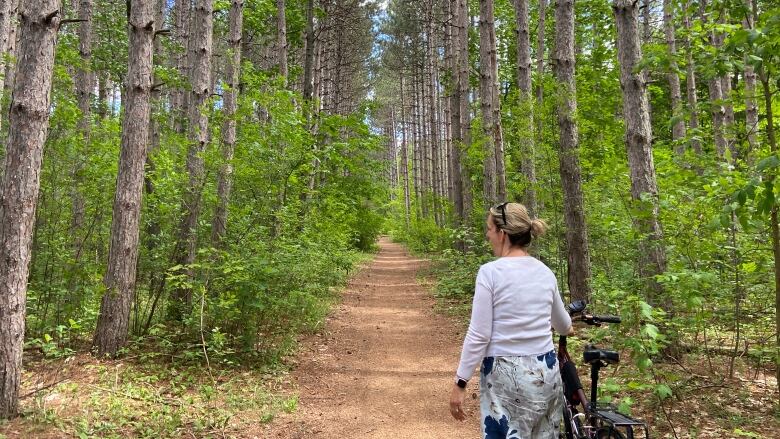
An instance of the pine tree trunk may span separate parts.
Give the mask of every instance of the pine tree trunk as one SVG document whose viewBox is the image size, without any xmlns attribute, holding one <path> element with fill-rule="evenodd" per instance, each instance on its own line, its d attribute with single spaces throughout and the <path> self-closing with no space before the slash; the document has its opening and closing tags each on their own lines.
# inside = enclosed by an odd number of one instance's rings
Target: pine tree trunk
<svg viewBox="0 0 780 439">
<path fill-rule="evenodd" d="M 84 20 L 79 23 L 79 48 L 81 63 L 76 69 L 75 83 L 77 102 L 81 115 L 78 124 L 78 130 L 82 136 L 84 149 L 75 148 L 74 163 L 72 174 L 74 183 L 71 189 L 72 211 L 71 229 L 70 233 L 72 238 L 72 251 L 74 256 L 75 264 L 79 263 L 80 248 L 82 241 L 81 236 L 85 213 L 85 201 L 81 190 L 84 159 L 89 148 L 91 123 L 91 104 L 94 87 L 94 74 L 91 67 L 92 26 L 92 11 L 93 5 L 92 0 L 81 0 L 78 13 L 79 20 Z"/>
<path fill-rule="evenodd" d="M 404 73 L 402 68 L 400 71 L 400 88 L 401 110 L 401 124 L 402 146 L 402 170 L 404 182 L 404 191 L 405 223 L 408 229 L 410 223 L 410 212 L 411 208 L 410 193 L 409 170 L 409 163 L 407 138 L 406 107 L 404 85 Z"/>
<path fill-rule="evenodd" d="M 61 18 L 61 5 L 59 0 L 26 0 L 20 7 L 20 34 L 25 36 L 20 42 L 18 49 L 17 75 L 14 83 L 9 115 L 9 129 L 0 201 L 0 322 L 0 418 L 10 418 L 17 414 L 25 329 L 26 297 L 31 245 L 40 181 L 40 174 L 44 143 L 47 135 L 50 111 L 50 100 L 56 40 Z"/>
<path fill-rule="evenodd" d="M 426 125 L 425 87 L 423 67 L 423 62 L 421 59 L 415 66 L 415 79 L 414 83 L 416 91 L 417 124 L 418 130 L 418 143 L 420 158 L 420 197 L 417 202 L 420 204 L 422 217 L 426 218 L 429 216 L 428 201 L 430 197 L 430 169 L 429 165 L 430 161 L 429 138 Z"/>
<path fill-rule="evenodd" d="M 675 120 L 672 126 L 672 140 L 676 142 L 675 147 L 675 151 L 679 154 L 683 154 L 686 146 L 679 141 L 686 136 L 686 129 L 682 115 L 681 94 L 681 86 L 678 71 L 675 30 L 673 5 L 671 0 L 664 0 L 663 6 L 664 12 L 664 29 L 670 61 L 668 77 L 670 92 L 670 98 L 672 109 L 672 116 Z"/>
<path fill-rule="evenodd" d="M 636 65 L 642 57 L 639 38 L 635 2 L 631 0 L 614 0 L 613 7 L 616 17 L 618 56 L 621 75 L 621 86 L 623 93 L 623 115 L 625 122 L 625 137 L 631 181 L 631 194 L 637 210 L 636 218 L 636 226 L 642 237 L 640 248 L 639 275 L 649 283 L 649 295 L 648 302 L 654 305 L 662 305 L 660 285 L 654 280 L 654 276 L 663 273 L 666 268 L 666 255 L 663 243 L 663 234 L 659 220 L 658 192 L 652 152 L 652 136 L 645 78 L 641 72 L 636 72 Z"/>
<path fill-rule="evenodd" d="M 0 0 L 0 102 L 2 102 L 3 94 L 6 87 L 5 77 L 6 67 L 6 60 L 9 49 L 14 43 L 10 40 L 15 37 L 12 30 L 14 26 L 14 20 L 17 10 L 18 0 Z M 0 126 L 2 126 L 2 118 L 4 114 L 0 110 Z"/>
<path fill-rule="evenodd" d="M 544 111 L 544 84 L 545 62 L 545 24 L 547 5 L 547 0 L 539 0 L 539 12 L 537 30 L 537 44 L 536 67 L 538 82 L 536 88 L 536 100 L 535 104 L 537 109 L 540 113 Z M 544 117 L 538 117 L 534 132 L 533 134 L 537 145 L 543 145 L 544 121 Z M 537 204 L 533 214 L 536 216 L 545 208 L 541 199 L 537 199 L 536 204 Z"/>
<path fill-rule="evenodd" d="M 499 180 L 497 165 L 499 161 L 497 153 L 502 148 L 497 143 L 495 113 L 494 106 L 497 100 L 497 70 L 494 69 L 496 53 L 493 0 L 480 0 L 480 15 L 479 20 L 480 42 L 480 92 L 482 127 L 484 139 L 483 202 L 487 206 L 494 204 L 500 199 L 501 191 Z"/>
<path fill-rule="evenodd" d="M 412 152 L 413 156 L 412 163 L 412 167 L 415 197 L 415 216 L 418 220 L 420 217 L 422 201 L 421 154 L 420 137 L 418 121 L 418 103 L 416 81 L 416 76 L 414 67 L 412 65 L 410 91 L 411 95 L 410 112 L 412 136 Z"/>
<path fill-rule="evenodd" d="M 450 5 L 450 14 L 448 22 L 449 36 L 447 47 L 450 62 L 451 82 L 450 106 L 451 158 L 451 168 L 453 187 L 453 201 L 458 225 L 464 224 L 466 220 L 464 201 L 464 193 L 462 159 L 462 151 L 464 146 L 462 122 L 463 116 L 461 112 L 461 100 L 465 97 L 461 96 L 461 78 L 459 65 L 462 55 L 459 48 L 461 33 L 467 31 L 459 27 L 461 10 L 460 2 L 458 0 L 446 3 Z"/>
<path fill-rule="evenodd" d="M 697 155 L 702 153 L 701 141 L 697 132 L 699 129 L 697 87 L 696 85 L 695 64 L 693 57 L 693 51 L 690 38 L 685 36 L 686 56 L 686 86 L 689 117 L 689 129 L 694 132 L 690 142 L 691 147 Z M 691 25 L 690 18 L 687 11 L 690 7 L 690 0 L 685 3 L 683 10 L 683 21 L 686 33 L 690 33 L 691 29 Z"/>
<path fill-rule="evenodd" d="M 732 71 L 726 71 L 723 76 L 718 78 L 721 84 L 721 90 L 724 110 L 723 117 L 723 133 L 726 144 L 726 148 L 730 153 L 732 163 L 737 159 L 738 153 L 736 146 L 734 129 L 735 117 L 732 101 L 732 85 L 731 81 Z M 721 26 L 727 24 L 728 20 L 728 9 L 722 9 L 718 22 Z M 717 36 L 717 47 L 722 47 L 725 41 L 726 35 L 720 32 Z"/>
<path fill-rule="evenodd" d="M 303 96 L 306 101 L 311 102 L 313 97 L 313 79 L 314 57 L 315 36 L 314 31 L 314 0 L 306 0 L 306 17 L 305 40 L 306 45 L 305 49 L 304 68 L 304 77 Z"/>
<path fill-rule="evenodd" d="M 174 49 L 170 56 L 173 66 L 182 78 L 189 78 L 189 66 L 188 60 L 191 11 L 192 2 L 197 0 L 175 0 L 176 2 L 173 7 L 173 28 L 172 37 L 174 45 Z M 172 121 L 172 125 L 175 130 L 180 133 L 184 133 L 188 93 L 185 89 L 178 87 L 171 92 Z"/>
<path fill-rule="evenodd" d="M 749 62 L 747 53 L 744 60 L 744 79 L 745 83 L 744 88 L 745 99 L 746 127 L 749 150 L 746 154 L 747 158 L 751 157 L 751 153 L 758 148 L 757 134 L 759 121 L 758 112 L 758 106 L 756 102 L 756 74 L 754 68 Z M 753 5 L 753 0 L 744 0 L 747 11 L 743 20 L 743 27 L 747 30 L 753 30 L 755 25 L 752 13 Z"/>
<path fill-rule="evenodd" d="M 191 49 L 190 53 L 191 73 L 190 81 L 192 88 L 189 100 L 189 145 L 187 159 L 188 183 L 184 196 L 184 216 L 180 229 L 175 251 L 175 263 L 184 267 L 190 279 L 193 275 L 192 270 L 186 267 L 194 262 L 197 249 L 197 224 L 200 213 L 201 193 L 204 182 L 204 163 L 202 155 L 208 142 L 208 109 L 206 103 L 211 94 L 211 63 L 213 20 L 213 7 L 212 0 L 199 0 L 193 8 Z M 173 291 L 171 317 L 179 318 L 189 311 L 192 298 L 192 291 L 190 287 L 182 286 Z"/>
<path fill-rule="evenodd" d="M 428 23 L 426 47 L 427 51 L 426 62 L 424 63 L 426 72 L 424 76 L 428 97 L 428 116 L 430 155 L 430 163 L 429 167 L 432 186 L 432 206 L 435 220 L 438 225 L 441 225 L 440 218 L 439 200 L 441 183 L 441 177 L 439 164 L 441 151 L 441 145 L 439 141 L 439 131 L 436 101 L 437 97 L 434 88 L 435 75 L 434 75 L 436 55 L 434 53 L 435 38 L 433 32 L 433 20 L 434 20 L 432 8 L 429 8 L 428 15 Z"/>
<path fill-rule="evenodd" d="M 554 69 L 560 95 L 558 99 L 558 123 L 560 131 L 560 150 L 559 154 L 561 182 L 563 188 L 564 216 L 566 227 L 566 234 L 568 269 L 568 285 L 573 300 L 588 300 L 590 296 L 590 266 L 586 225 L 579 160 L 578 127 L 575 119 L 577 109 L 575 76 L 574 19 L 574 0 L 558 0 L 555 10 L 555 46 Z"/>
<path fill-rule="evenodd" d="M 523 202 L 527 207 L 532 218 L 536 216 L 538 209 L 536 198 L 536 177 L 534 161 L 535 157 L 533 103 L 531 92 L 532 81 L 531 68 L 531 53 L 529 25 L 529 9 L 528 0 L 514 0 L 516 19 L 517 51 L 517 79 L 520 96 L 520 104 L 521 112 L 518 116 L 521 120 L 519 121 L 520 129 L 521 173 L 526 177 L 526 185 L 523 195 Z"/>
<path fill-rule="evenodd" d="M 470 23 L 468 5 L 467 0 L 457 0 L 459 13 L 457 20 L 457 26 L 460 30 L 455 45 L 457 51 L 458 89 L 460 100 L 460 124 L 461 130 L 459 139 L 462 144 L 460 145 L 461 151 L 467 151 L 471 143 L 471 114 L 469 102 L 470 79 L 469 56 L 469 35 Z M 467 168 L 462 163 L 463 198 L 463 218 L 468 222 L 473 206 L 471 180 Z"/>
<path fill-rule="evenodd" d="M 218 249 L 227 229 L 227 216 L 232 184 L 232 178 L 233 168 L 232 163 L 236 139 L 236 121 L 235 117 L 239 87 L 241 59 L 241 41 L 243 25 L 243 12 L 244 0 L 232 0 L 228 19 L 229 23 L 228 46 L 228 58 L 226 76 L 227 89 L 223 93 L 224 112 L 225 118 L 222 131 L 222 163 L 218 178 L 218 203 L 214 217 L 212 229 L 212 244 Z"/>
<path fill-rule="evenodd" d="M 713 76 L 708 81 L 708 88 L 713 129 L 713 139 L 718 157 L 724 158 L 727 147 L 727 143 L 724 131 L 724 120 L 726 111 L 723 102 L 723 94 L 721 78 L 717 76 Z M 699 11 L 702 24 L 706 25 L 708 21 L 706 12 L 707 0 L 701 0 L 699 3 Z M 716 48 L 720 47 L 718 34 L 713 29 L 709 35 L 709 41 L 712 46 Z"/>
<path fill-rule="evenodd" d="M 286 25 L 286 11 L 285 0 L 277 0 L 277 50 L 279 71 L 280 75 L 284 77 L 286 83 L 288 75 L 288 64 L 287 60 L 288 54 L 288 47 Z"/>
<path fill-rule="evenodd" d="M 126 91 L 123 101 L 124 107 L 122 129 L 121 151 L 113 211 L 108 267 L 104 278 L 105 292 L 103 296 L 93 344 L 93 348 L 98 356 L 115 356 L 126 343 L 131 306 L 135 287 L 143 181 L 150 124 L 150 96 L 152 84 L 152 72 L 153 44 L 155 28 L 154 17 L 155 4 L 153 0 L 131 0 L 128 25 L 129 43 L 128 73 L 126 79 Z"/>
</svg>

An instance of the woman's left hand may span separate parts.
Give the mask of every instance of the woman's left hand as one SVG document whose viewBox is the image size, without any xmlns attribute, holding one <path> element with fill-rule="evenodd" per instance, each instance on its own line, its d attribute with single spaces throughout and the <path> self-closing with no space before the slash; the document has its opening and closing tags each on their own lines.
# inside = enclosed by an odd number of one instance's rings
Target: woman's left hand
<svg viewBox="0 0 780 439">
<path fill-rule="evenodd" d="M 450 411 L 452 415 L 456 420 L 463 421 L 466 419 L 466 414 L 463 407 L 466 393 L 465 389 L 459 387 L 454 383 L 453 386 L 450 398 Z"/>
</svg>

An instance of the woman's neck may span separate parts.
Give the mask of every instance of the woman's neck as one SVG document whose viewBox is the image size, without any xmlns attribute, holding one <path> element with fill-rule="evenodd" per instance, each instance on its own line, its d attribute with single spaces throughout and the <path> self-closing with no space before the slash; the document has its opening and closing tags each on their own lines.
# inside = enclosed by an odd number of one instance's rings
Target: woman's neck
<svg viewBox="0 0 780 439">
<path fill-rule="evenodd" d="M 509 248 L 505 248 L 502 252 L 501 257 L 517 257 L 528 256 L 529 254 L 525 249 L 518 247 L 507 247 Z"/>
</svg>

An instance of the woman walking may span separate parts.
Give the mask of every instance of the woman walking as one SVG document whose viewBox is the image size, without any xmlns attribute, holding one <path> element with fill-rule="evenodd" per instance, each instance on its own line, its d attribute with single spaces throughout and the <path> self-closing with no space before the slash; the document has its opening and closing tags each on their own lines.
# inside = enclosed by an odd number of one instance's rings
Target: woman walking
<svg viewBox="0 0 780 439">
<path fill-rule="evenodd" d="M 571 320 L 565 309 L 558 290 L 555 276 L 545 264 L 528 254 L 527 249 L 532 240 L 545 232 L 547 226 L 542 220 L 530 218 L 525 207 L 518 203 L 504 203 L 490 209 L 487 219 L 487 238 L 497 259 L 481 266 L 477 275 L 471 320 L 464 342 L 460 361 L 450 399 L 451 415 L 462 422 L 466 417 L 463 407 L 466 386 L 480 360 L 480 408 L 484 439 L 558 439 L 563 404 L 562 385 L 552 338 L 551 327 L 562 334 L 571 333 Z"/>
</svg>

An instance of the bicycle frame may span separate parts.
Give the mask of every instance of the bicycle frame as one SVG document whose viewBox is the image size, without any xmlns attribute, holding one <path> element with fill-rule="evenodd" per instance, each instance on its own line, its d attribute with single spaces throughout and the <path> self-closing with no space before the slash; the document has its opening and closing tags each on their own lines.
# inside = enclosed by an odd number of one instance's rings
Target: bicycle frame
<svg viewBox="0 0 780 439">
<path fill-rule="evenodd" d="M 587 398 L 581 384 L 574 364 L 567 350 L 567 336 L 560 335 L 559 339 L 557 355 L 564 384 L 564 431 L 561 437 L 567 439 L 634 439 L 634 427 L 643 430 L 645 439 L 649 439 L 649 433 L 646 425 L 642 422 L 620 414 L 610 405 L 603 405 L 597 403 L 598 387 L 598 371 L 607 364 L 597 360 L 591 363 L 591 400 Z M 581 404 L 584 412 L 579 411 L 577 406 Z"/>
</svg>

